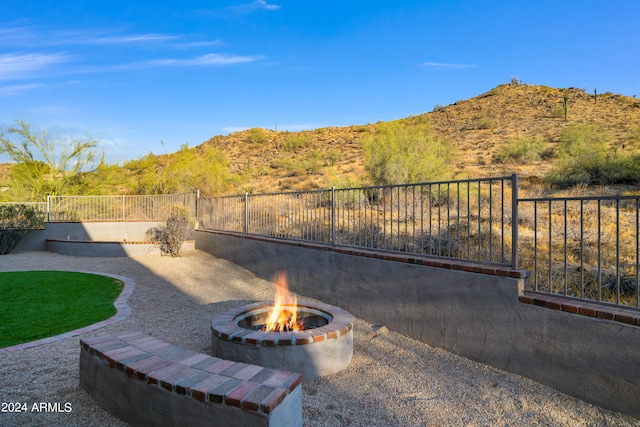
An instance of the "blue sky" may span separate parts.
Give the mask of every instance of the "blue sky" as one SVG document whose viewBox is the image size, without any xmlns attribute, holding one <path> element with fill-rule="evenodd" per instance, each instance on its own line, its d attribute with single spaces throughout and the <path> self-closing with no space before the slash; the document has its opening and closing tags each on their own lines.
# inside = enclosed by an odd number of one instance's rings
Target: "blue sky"
<svg viewBox="0 0 640 427">
<path fill-rule="evenodd" d="M 524 83 L 563 87 L 570 87 L 640 96 L 640 2 L 636 0 L 586 1 L 424 1 L 352 1 L 250 0 L 228 1 L 63 1 L 0 1 L 0 125 L 9 125 L 22 118 L 35 127 L 61 136 L 82 137 L 88 135 L 99 140 L 109 162 L 121 162 L 147 154 L 173 152 L 186 143 L 193 147 L 217 135 L 255 127 L 290 131 L 386 121 L 431 111 L 436 104 L 446 105 L 479 95 L 516 77 Z"/>
</svg>

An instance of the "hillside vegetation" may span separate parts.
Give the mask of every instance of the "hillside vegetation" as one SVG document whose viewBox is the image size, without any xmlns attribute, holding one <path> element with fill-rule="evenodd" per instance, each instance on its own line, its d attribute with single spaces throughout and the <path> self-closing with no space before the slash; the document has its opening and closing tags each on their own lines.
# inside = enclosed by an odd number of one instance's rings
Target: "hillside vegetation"
<svg viewBox="0 0 640 427">
<path fill-rule="evenodd" d="M 418 134 L 410 129 L 421 127 L 452 155 L 446 175 L 447 179 L 477 178 L 518 173 L 525 186 L 548 186 L 552 182 L 559 184 L 591 184 L 592 179 L 574 171 L 574 178 L 563 182 L 564 177 L 572 175 L 571 168 L 591 168 L 589 173 L 602 178 L 599 183 L 615 182 L 635 186 L 639 183 L 640 101 L 634 97 L 608 93 L 589 93 L 577 88 L 564 89 L 522 84 L 514 80 L 475 97 L 446 106 L 436 105 L 427 113 L 391 122 L 405 129 L 407 134 Z M 319 128 L 311 131 L 291 132 L 254 128 L 224 136 L 216 136 L 196 147 L 184 147 L 174 154 L 158 156 L 152 154 L 129 162 L 110 175 L 118 178 L 105 192 L 113 194 L 162 193 L 200 189 L 205 195 L 267 192 L 367 185 L 375 183 L 365 165 L 365 142 L 376 136 L 382 123 L 355 126 Z M 0 167 L 0 187 L 10 186 L 10 166 Z M 582 150 L 581 155 L 576 155 L 576 149 Z"/>
<path fill-rule="evenodd" d="M 452 178 L 473 178 L 506 175 L 517 173 L 527 182 L 544 182 L 557 164 L 563 132 L 582 125 L 592 125 L 608 137 L 607 143 L 612 151 L 637 155 L 640 124 L 640 100 L 628 96 L 606 93 L 594 95 L 577 88 L 564 89 L 512 83 L 499 86 L 481 95 L 446 106 L 435 106 L 431 112 L 398 120 L 402 124 L 413 127 L 428 122 L 439 136 L 451 141 L 456 151 L 455 160 L 451 166 Z M 331 127 L 295 133 L 270 131 L 265 129 L 253 129 L 224 136 L 216 136 L 200 147 L 214 146 L 222 149 L 229 157 L 232 174 L 246 178 L 235 190 L 260 192 L 271 191 L 298 190 L 370 183 L 365 171 L 363 147 L 360 141 L 375 131 L 379 123 L 360 126 Z M 510 145 L 527 139 L 541 141 L 540 155 L 530 159 L 499 159 L 499 154 Z M 565 96 L 567 107 L 566 121 L 564 114 Z"/>
</svg>

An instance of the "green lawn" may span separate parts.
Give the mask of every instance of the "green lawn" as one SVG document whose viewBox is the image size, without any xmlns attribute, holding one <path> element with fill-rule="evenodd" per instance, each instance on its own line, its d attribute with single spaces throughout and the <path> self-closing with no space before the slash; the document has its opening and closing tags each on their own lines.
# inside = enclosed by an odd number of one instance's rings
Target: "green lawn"
<svg viewBox="0 0 640 427">
<path fill-rule="evenodd" d="M 119 280 L 109 277 L 82 273 L 55 271 L 28 271 L 26 272 L 0 272 L 0 348 L 52 336 L 83 327 L 111 317 L 117 312 L 113 304 L 125 285 Z"/>
</svg>

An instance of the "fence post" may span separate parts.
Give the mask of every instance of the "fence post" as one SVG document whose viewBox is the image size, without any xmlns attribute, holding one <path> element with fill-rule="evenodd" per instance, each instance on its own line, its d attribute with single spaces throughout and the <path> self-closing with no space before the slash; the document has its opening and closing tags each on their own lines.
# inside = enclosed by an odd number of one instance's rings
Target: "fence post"
<svg viewBox="0 0 640 427">
<path fill-rule="evenodd" d="M 244 234 L 248 234 L 248 220 L 249 216 L 248 211 L 248 192 L 245 192 L 244 202 L 245 207 L 244 212 Z"/>
<path fill-rule="evenodd" d="M 125 195 L 122 195 L 122 220 L 124 223 L 125 219 Z"/>
<path fill-rule="evenodd" d="M 331 243 L 334 247 L 335 245 L 336 223 L 335 218 L 335 186 L 332 186 L 331 191 Z"/>
<path fill-rule="evenodd" d="M 51 222 L 51 196 L 49 195 L 47 195 L 47 222 Z"/>
<path fill-rule="evenodd" d="M 518 268 L 518 229 L 519 225 L 518 216 L 518 179 L 517 174 L 513 173 L 512 176 L 512 249 L 511 266 L 514 270 Z"/>
<path fill-rule="evenodd" d="M 196 221 L 199 221 L 199 215 L 198 217 L 199 211 L 199 207 L 200 191 L 198 190 L 196 190 L 195 194 L 196 198 L 195 203 L 195 215 Z"/>
</svg>

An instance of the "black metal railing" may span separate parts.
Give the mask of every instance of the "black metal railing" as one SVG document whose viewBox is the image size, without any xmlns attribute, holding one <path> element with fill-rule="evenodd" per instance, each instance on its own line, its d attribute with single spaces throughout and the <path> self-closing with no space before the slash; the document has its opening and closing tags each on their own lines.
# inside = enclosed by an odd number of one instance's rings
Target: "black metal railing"
<svg viewBox="0 0 640 427">
<path fill-rule="evenodd" d="M 323 243 L 384 251 L 404 252 L 490 264 L 503 265 L 517 268 L 517 254 L 512 243 L 518 239 L 511 225 L 517 211 L 514 207 L 517 196 L 517 176 L 413 184 L 277 193 L 206 198 L 199 198 L 199 224 L 201 228 Z"/>
<path fill-rule="evenodd" d="M 639 254 L 639 214 L 640 196 L 603 196 L 599 197 L 534 198 L 523 198 L 519 200 L 520 223 L 518 230 L 520 242 L 519 251 L 522 268 L 531 270 L 530 288 L 537 291 L 627 306 L 640 307 Z"/>
<path fill-rule="evenodd" d="M 188 206 L 201 229 L 215 230 L 360 248 L 368 250 L 409 253 L 441 258 L 530 270 L 529 290 L 640 309 L 640 196 L 520 198 L 518 192 L 518 176 L 510 176 L 413 184 L 213 197 L 199 197 L 197 193 L 150 196 L 60 196 L 36 205 L 47 215 L 47 221 L 161 221 L 166 219 L 167 207 L 178 204 Z"/>
</svg>

